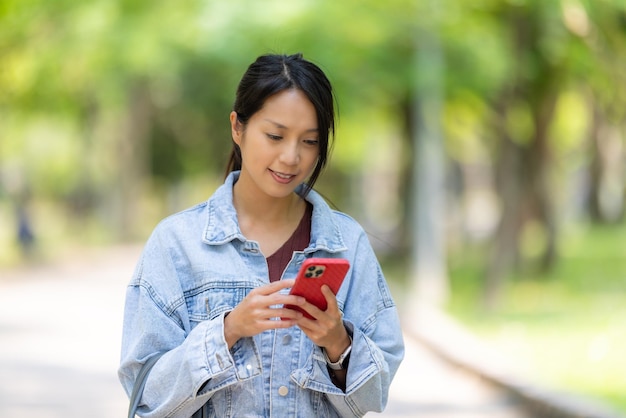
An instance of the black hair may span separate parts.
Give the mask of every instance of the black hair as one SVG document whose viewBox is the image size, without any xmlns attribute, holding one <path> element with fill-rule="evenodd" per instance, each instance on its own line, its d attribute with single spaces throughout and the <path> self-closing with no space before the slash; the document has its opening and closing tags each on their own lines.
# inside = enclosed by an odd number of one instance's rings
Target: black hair
<svg viewBox="0 0 626 418">
<path fill-rule="evenodd" d="M 237 115 L 237 120 L 245 127 L 252 116 L 261 109 L 268 98 L 285 90 L 294 89 L 302 91 L 313 105 L 316 110 L 319 133 L 319 156 L 317 164 L 306 184 L 305 195 L 311 190 L 326 164 L 331 149 L 335 131 L 335 122 L 334 97 L 331 84 L 322 70 L 316 65 L 304 59 L 301 53 L 290 55 L 269 54 L 260 56 L 250 65 L 239 83 L 233 108 Z M 233 142 L 233 145 L 227 166 L 226 174 L 241 169 L 242 158 L 239 146 Z"/>
</svg>

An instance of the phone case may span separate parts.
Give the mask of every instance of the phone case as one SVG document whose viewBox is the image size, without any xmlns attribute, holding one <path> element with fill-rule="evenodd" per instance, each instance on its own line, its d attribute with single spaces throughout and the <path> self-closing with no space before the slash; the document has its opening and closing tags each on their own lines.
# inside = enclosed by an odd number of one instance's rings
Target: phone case
<svg viewBox="0 0 626 418">
<path fill-rule="evenodd" d="M 304 261 L 296 278 L 295 283 L 289 294 L 291 294 L 305 297 L 308 302 L 313 304 L 322 310 L 326 310 L 327 306 L 326 300 L 321 291 L 321 286 L 325 284 L 329 286 L 333 293 L 337 294 L 349 268 L 349 263 L 346 259 L 323 258 L 312 258 Z M 298 306 L 287 305 L 284 307 L 297 310 L 303 313 L 308 318 L 313 319 L 310 315 Z"/>
</svg>

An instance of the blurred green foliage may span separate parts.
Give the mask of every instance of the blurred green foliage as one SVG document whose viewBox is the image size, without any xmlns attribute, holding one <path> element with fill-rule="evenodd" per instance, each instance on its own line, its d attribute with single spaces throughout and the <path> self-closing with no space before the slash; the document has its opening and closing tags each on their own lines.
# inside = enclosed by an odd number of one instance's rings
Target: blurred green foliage
<svg viewBox="0 0 626 418">
<path fill-rule="evenodd" d="M 623 265 L 596 258 L 622 244 L 601 237 L 561 235 L 562 231 L 587 222 L 623 224 L 625 203 L 626 39 L 626 4 L 621 0 L 444 0 L 440 1 L 314 0 L 189 0 L 171 1 L 107 0 L 78 1 L 0 0 L 0 265 L 16 264 L 22 255 L 15 241 L 19 209 L 26 214 L 44 256 L 68 246 L 144 239 L 161 217 L 207 198 L 221 180 L 231 142 L 228 119 L 238 80 L 255 57 L 266 52 L 301 53 L 327 71 L 338 96 L 339 124 L 331 166 L 319 183 L 320 191 L 366 226 L 378 251 L 406 276 L 409 225 L 412 221 L 410 173 L 414 168 L 415 109 L 421 105 L 414 95 L 432 88 L 428 59 L 417 60 L 421 40 L 437 38 L 444 65 L 440 122 L 444 138 L 447 210 L 444 216 L 454 311 L 468 313 L 472 304 L 482 306 L 485 288 L 498 286 L 491 276 L 520 277 L 503 287 L 502 304 L 532 328 L 534 307 L 541 301 L 591 332 L 605 311 L 594 295 L 623 285 Z M 579 318 L 580 306 L 589 306 L 595 317 Z M 537 268 L 558 259 L 552 271 Z M 541 338 L 541 332 L 527 332 L 528 338 Z M 507 270 L 496 264 L 500 259 L 508 262 Z"/>
</svg>

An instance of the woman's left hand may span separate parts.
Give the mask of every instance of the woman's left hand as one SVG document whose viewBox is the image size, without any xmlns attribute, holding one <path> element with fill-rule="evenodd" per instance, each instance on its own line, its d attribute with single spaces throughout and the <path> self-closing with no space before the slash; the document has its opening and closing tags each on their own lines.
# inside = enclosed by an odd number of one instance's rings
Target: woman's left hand
<svg viewBox="0 0 626 418">
<path fill-rule="evenodd" d="M 308 302 L 300 306 L 305 310 L 314 318 L 313 320 L 305 317 L 298 319 L 296 323 L 309 338 L 317 345 L 324 348 L 331 361 L 336 361 L 351 343 L 348 333 L 344 326 L 341 312 L 338 306 L 336 297 L 327 285 L 323 285 L 321 289 L 324 296 L 327 302 L 327 307 L 326 311 L 322 311 L 314 305 Z"/>
</svg>

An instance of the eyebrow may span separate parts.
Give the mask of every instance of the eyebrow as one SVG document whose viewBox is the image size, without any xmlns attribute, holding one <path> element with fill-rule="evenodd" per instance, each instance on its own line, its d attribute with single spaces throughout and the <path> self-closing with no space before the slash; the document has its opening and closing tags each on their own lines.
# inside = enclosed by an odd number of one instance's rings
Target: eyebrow
<svg viewBox="0 0 626 418">
<path fill-rule="evenodd" d="M 281 129 L 288 129 L 288 127 L 272 120 L 265 118 L 264 120 L 272 124 Z M 308 129 L 304 132 L 319 132 L 319 129 L 317 128 L 310 128 L 312 129 Z"/>
</svg>

